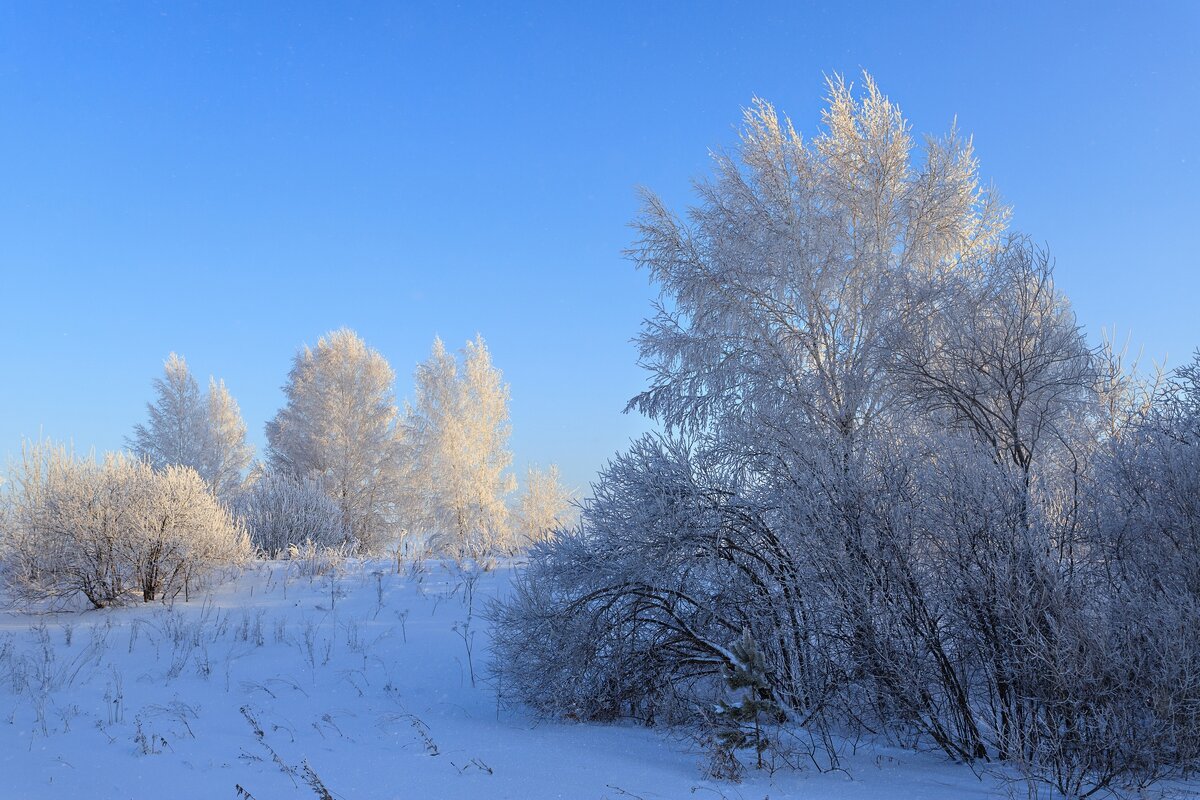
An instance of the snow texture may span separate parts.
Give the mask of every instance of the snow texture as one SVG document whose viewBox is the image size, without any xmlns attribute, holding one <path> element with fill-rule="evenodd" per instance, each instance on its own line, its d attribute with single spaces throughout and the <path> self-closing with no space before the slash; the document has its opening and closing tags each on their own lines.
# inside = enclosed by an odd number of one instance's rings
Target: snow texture
<svg viewBox="0 0 1200 800">
<path fill-rule="evenodd" d="M 322 797 L 320 785 L 334 798 L 738 798 L 980 798 L 1007 794 L 1008 789 L 937 756 L 864 745 L 846 763 L 849 774 L 750 770 L 741 784 L 722 783 L 701 777 L 704 755 L 696 745 L 672 732 L 629 725 L 600 725 L 546 721 L 500 705 L 487 677 L 487 629 L 479 613 L 488 600 L 506 592 L 514 568 L 507 564 L 472 581 L 454 564 L 435 562 L 397 572 L 393 561 L 352 562 L 338 575 L 304 576 L 298 563 L 262 562 L 203 596 L 171 606 L 151 604 L 64 614 L 7 613 L 0 624 L 0 738 L 4 775 L 0 796 L 15 798 L 258 798 Z"/>
</svg>

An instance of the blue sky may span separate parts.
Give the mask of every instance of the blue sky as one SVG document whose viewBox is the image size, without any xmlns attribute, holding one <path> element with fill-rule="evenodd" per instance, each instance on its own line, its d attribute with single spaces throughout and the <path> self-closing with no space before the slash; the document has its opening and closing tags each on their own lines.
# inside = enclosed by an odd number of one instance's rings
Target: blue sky
<svg viewBox="0 0 1200 800">
<path fill-rule="evenodd" d="M 16 452 L 23 435 L 73 439 L 78 448 L 115 449 L 137 421 L 167 352 L 181 352 L 203 380 L 211 373 L 228 381 L 259 447 L 296 348 L 339 326 L 354 327 L 394 365 L 401 397 L 436 334 L 455 347 L 480 331 L 511 386 L 515 463 L 560 463 L 567 481 L 579 486 L 646 424 L 620 411 L 645 382 L 630 342 L 653 297 L 645 278 L 621 257 L 637 207 L 635 186 L 648 185 L 682 209 L 693 177 L 706 173 L 708 150 L 731 144 L 741 108 L 756 94 L 773 101 L 807 134 L 816 130 L 825 73 L 870 70 L 920 132 L 943 133 L 953 118 L 974 138 L 984 175 L 1015 208 L 1015 225 L 1052 248 L 1060 282 L 1092 337 L 1114 326 L 1150 357 L 1180 364 L 1200 342 L 1200 277 L 1193 237 L 1200 214 L 1197 132 L 1200 128 L 1200 4 L 1010 3 L 701 3 L 225 4 L 88 2 L 0 4 L 0 454 Z"/>
</svg>

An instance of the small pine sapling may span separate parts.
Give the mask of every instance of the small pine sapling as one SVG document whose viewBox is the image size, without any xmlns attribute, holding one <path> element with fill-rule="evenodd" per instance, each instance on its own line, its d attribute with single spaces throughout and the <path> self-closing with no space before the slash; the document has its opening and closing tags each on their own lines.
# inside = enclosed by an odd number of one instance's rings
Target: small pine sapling
<svg viewBox="0 0 1200 800">
<path fill-rule="evenodd" d="M 719 753 L 736 761 L 736 750 L 751 748 L 755 751 L 757 768 L 763 769 L 763 754 L 772 744 L 764 728 L 767 723 L 780 720 L 783 716 L 782 710 L 775 700 L 767 678 L 768 673 L 765 661 L 748 629 L 744 628 L 741 638 L 730 648 L 735 662 L 732 669 L 726 669 L 726 684 L 734 698 L 732 702 L 721 700 L 716 709 L 716 733 Z"/>
</svg>

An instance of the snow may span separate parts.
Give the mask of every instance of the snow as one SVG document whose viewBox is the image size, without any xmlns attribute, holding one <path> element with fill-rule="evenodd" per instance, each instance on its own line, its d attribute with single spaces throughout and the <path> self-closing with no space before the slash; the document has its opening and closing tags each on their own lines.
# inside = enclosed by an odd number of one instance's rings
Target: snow
<svg viewBox="0 0 1200 800">
<path fill-rule="evenodd" d="M 481 615 L 486 602 L 507 590 L 512 564 L 480 575 L 471 602 L 462 571 L 450 563 L 432 562 L 397 573 L 388 562 L 356 562 L 336 578 L 300 576 L 288 562 L 262 562 L 192 601 L 60 614 L 7 613 L 0 620 L 0 746 L 3 757 L 3 798 L 257 798 L 322 797 L 306 780 L 305 765 L 335 798 L 727 798 L 968 798 L 1007 795 L 1010 789 L 937 756 L 878 746 L 862 747 L 844 762 L 847 772 L 749 770 L 742 784 L 705 779 L 700 749 L 680 734 L 628 724 L 603 725 L 541 720 L 501 705 L 487 675 L 487 626 Z"/>
</svg>

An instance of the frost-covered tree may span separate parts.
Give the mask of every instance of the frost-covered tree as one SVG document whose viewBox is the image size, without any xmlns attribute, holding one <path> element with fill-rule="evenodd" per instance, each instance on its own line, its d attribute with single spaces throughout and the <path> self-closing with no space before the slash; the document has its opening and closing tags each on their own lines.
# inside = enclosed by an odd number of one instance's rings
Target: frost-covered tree
<svg viewBox="0 0 1200 800">
<path fill-rule="evenodd" d="M 349 538 L 340 507 L 328 496 L 318 480 L 268 472 L 260 477 L 237 497 L 233 507 L 246 525 L 253 547 L 268 558 L 277 558 L 291 546 L 302 547 L 310 544 L 318 548 L 341 547 Z"/>
<path fill-rule="evenodd" d="M 655 530 L 668 537 L 642 556 L 663 564 L 658 548 L 670 541 L 688 559 L 711 554 L 726 563 L 682 603 L 672 599 L 683 566 L 656 574 L 643 591 L 673 615 L 711 615 L 705 624 L 693 619 L 661 622 L 693 633 L 679 644 L 716 677 L 721 667 L 720 651 L 747 627 L 776 664 L 774 695 L 798 718 L 827 711 L 827 694 L 874 646 L 869 634 L 878 611 L 873 586 L 890 582 L 886 575 L 869 575 L 889 545 L 864 527 L 878 501 L 872 490 L 902 492 L 883 481 L 879 445 L 912 433 L 911 400 L 893 374 L 896 337 L 907 330 L 914 296 L 925 299 L 949 277 L 972 270 L 999 248 L 1009 212 L 980 187 L 972 146 L 953 131 L 917 149 L 898 107 L 867 77 L 858 93 L 839 78 L 829 81 L 823 131 L 806 141 L 767 102 L 757 101 L 746 113 L 737 151 L 715 156 L 715 179 L 698 184 L 700 202 L 682 219 L 649 194 L 630 256 L 657 283 L 662 297 L 639 339 L 642 362 L 651 372 L 651 387 L 629 404 L 665 425 L 666 441 L 646 441 L 605 473 L 606 486 L 583 519 L 613 541 L 643 542 Z M 809 590 L 816 575 L 837 576 L 827 607 Z M 644 599 L 629 605 L 630 618 L 645 626 Z M 647 534 L 634 533 L 633 518 Z"/>
<path fill-rule="evenodd" d="M 1191 361 L 1164 376 L 1149 406 L 1108 450 L 1099 485 L 1107 491 L 1100 521 L 1104 542 L 1128 583 L 1200 600 L 1200 350 Z"/>
<path fill-rule="evenodd" d="M 530 465 L 527 470 L 524 490 L 520 497 L 515 518 L 515 524 L 522 547 L 547 538 L 556 530 L 574 526 L 574 494 L 561 484 L 558 467 L 552 464 L 546 471 Z"/>
<path fill-rule="evenodd" d="M 461 362 L 436 338 L 429 359 L 418 366 L 415 375 L 415 400 L 406 410 L 404 426 L 409 456 L 409 498 L 407 511 L 411 527 L 427 532 L 435 549 L 458 556 L 478 557 L 493 551 L 511 549 L 514 544 L 506 499 L 515 487 L 515 480 L 508 470 L 513 459 L 507 445 L 510 431 L 508 407 L 509 391 L 500 371 L 493 366 L 484 340 L 478 335 L 463 348 Z"/>
<path fill-rule="evenodd" d="M 9 588 L 28 599 L 70 602 L 80 596 L 96 608 L 123 602 L 134 594 L 145 601 L 186 593 L 217 567 L 239 563 L 249 555 L 248 539 L 193 469 L 172 465 L 156 471 L 148 462 L 121 454 L 107 456 L 102 462 L 74 457 L 65 447 L 42 443 L 25 446 L 20 462 L 12 469 L 5 499 L 8 509 L 9 530 L 3 545 L 3 568 Z"/>
<path fill-rule="evenodd" d="M 158 469 L 171 465 L 183 465 L 198 468 L 202 462 L 207 435 L 205 402 L 195 379 L 191 374 L 185 359 L 172 352 L 164 364 L 164 375 L 154 380 L 155 401 L 147 404 L 148 423 L 135 425 L 133 436 L 126 442 L 134 454 Z"/>
<path fill-rule="evenodd" d="M 164 376 L 154 380 L 155 401 L 147 404 L 148 422 L 137 425 L 127 443 L 133 453 L 158 470 L 170 466 L 184 466 L 195 470 L 220 499 L 229 500 L 241 485 L 244 473 L 253 458 L 253 449 L 246 441 L 246 427 L 237 404 L 223 382 L 211 378 L 207 394 L 202 395 L 183 358 L 172 352 L 164 365 Z"/>
<path fill-rule="evenodd" d="M 719 419 L 726 429 L 745 416 L 752 436 L 764 423 L 774 429 L 800 428 L 833 431 L 848 445 L 891 405 L 896 395 L 883 376 L 890 358 L 893 332 L 902 326 L 908 280 L 944 274 L 996 247 L 1009 213 L 980 187 L 974 150 L 953 131 L 943 138 L 927 138 L 919 159 L 902 113 L 867 76 L 860 94 L 838 77 L 829 81 L 823 132 L 806 142 L 770 104 L 759 99 L 745 112 L 740 143 L 735 152 L 714 156 L 715 179 L 697 184 L 700 202 L 681 220 L 655 195 L 646 193 L 643 215 L 634 224 L 640 236 L 628 255 L 658 284 L 662 297 L 639 339 L 642 363 L 651 372 L 651 387 L 629 404 L 675 429 L 695 429 Z"/>
<path fill-rule="evenodd" d="M 196 469 L 220 499 L 227 500 L 232 498 L 242 485 L 246 471 L 253 460 L 254 450 L 246 441 L 247 430 L 238 405 L 222 381 L 211 378 L 206 398 L 205 437 L 200 466 Z"/>
<path fill-rule="evenodd" d="M 806 142 L 764 102 L 749 110 L 739 148 L 716 157 L 716 179 L 699 185 L 700 203 L 681 219 L 650 195 L 632 256 L 658 284 L 662 297 L 639 339 L 651 386 L 629 404 L 657 419 L 664 432 L 641 438 L 602 470 L 578 527 L 535 545 L 511 596 L 493 610 L 495 662 L 507 692 L 541 712 L 697 724 L 698 710 L 728 704 L 729 679 L 753 660 L 753 692 L 790 724 L 817 736 L 853 728 L 897 732 L 964 762 L 1003 764 L 1072 798 L 1141 785 L 1200 766 L 1195 676 L 1200 674 L 1200 547 L 1199 368 L 1193 364 L 1165 378 L 1152 393 L 1089 350 L 1045 253 L 1003 230 L 1008 213 L 979 189 L 971 147 L 952 134 L 915 153 L 904 119 L 868 78 L 860 93 L 834 79 L 821 133 Z M 832 736 L 819 752 L 837 762 Z M 754 643 L 753 659 L 738 650 L 747 638 Z"/>
<path fill-rule="evenodd" d="M 961 426 L 1001 458 L 1017 466 L 1029 475 L 1041 450 L 1049 442 L 1063 442 L 1069 437 L 1068 422 L 1090 401 L 1098 376 L 1091 352 L 1065 297 L 1054 286 L 1050 256 L 1021 237 L 1014 237 L 970 268 L 938 279 L 928 301 L 911 308 L 903 335 L 897 337 L 895 369 L 906 393 L 929 409 L 944 413 L 951 424 Z"/>
<path fill-rule="evenodd" d="M 343 518 L 359 550 L 369 553 L 381 550 L 394 530 L 401 472 L 398 419 L 399 410 L 394 396 L 394 374 L 384 357 L 370 347 L 354 332 L 344 328 L 322 337 L 315 348 L 305 347 L 296 354 L 284 388 L 287 403 L 267 425 L 268 459 L 272 470 L 300 479 L 318 477 L 328 494 L 342 510 Z"/>
</svg>

